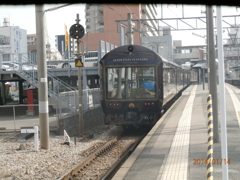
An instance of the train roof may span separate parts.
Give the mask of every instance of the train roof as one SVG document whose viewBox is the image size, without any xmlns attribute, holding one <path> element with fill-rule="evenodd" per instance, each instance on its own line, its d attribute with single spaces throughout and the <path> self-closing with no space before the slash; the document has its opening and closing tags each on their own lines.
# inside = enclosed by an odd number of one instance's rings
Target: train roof
<svg viewBox="0 0 240 180">
<path fill-rule="evenodd" d="M 166 63 L 170 64 L 177 67 L 182 68 L 181 66 L 174 62 L 166 60 L 167 59 L 162 58 L 162 61 Z"/>
<path fill-rule="evenodd" d="M 156 53 L 150 49 L 146 47 L 138 45 L 123 45 L 125 46 L 121 46 L 114 49 L 105 55 L 100 61 L 101 64 L 104 65 L 128 65 L 147 64 L 155 64 L 160 65 L 158 64 L 162 63 L 162 58 Z"/>
<path fill-rule="evenodd" d="M 171 61 L 169 61 L 163 58 L 157 53 L 146 47 L 138 45 L 125 45 L 116 48 L 107 53 L 99 62 L 103 65 L 128 65 L 147 64 L 156 64 L 158 65 L 163 62 L 175 67 L 179 68 L 183 68 L 179 65 Z M 168 66 L 162 65 L 166 68 L 168 68 Z M 133 49 L 128 49 L 131 48 Z"/>
</svg>

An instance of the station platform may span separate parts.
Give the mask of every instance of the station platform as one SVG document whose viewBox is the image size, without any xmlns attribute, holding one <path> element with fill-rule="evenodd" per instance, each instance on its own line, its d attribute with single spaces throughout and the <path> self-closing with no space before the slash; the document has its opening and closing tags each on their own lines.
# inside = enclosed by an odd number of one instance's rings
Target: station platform
<svg viewBox="0 0 240 180">
<path fill-rule="evenodd" d="M 208 146 L 208 131 L 207 96 L 209 92 L 207 84 L 204 91 L 202 85 L 190 85 L 182 94 L 182 95 L 174 104 L 163 116 L 152 129 L 114 176 L 111 180 L 200 180 L 207 179 L 207 163 L 206 165 Z M 222 159 L 221 150 L 221 137 L 220 126 L 219 129 L 219 143 L 213 143 L 213 157 L 216 161 L 213 165 L 213 179 L 222 179 L 222 165 L 228 166 L 228 180 L 236 180 L 240 178 L 240 130 L 239 126 L 240 120 L 240 89 L 225 83 L 226 103 L 227 145 L 228 159 Z M 218 93 L 218 99 L 221 98 Z"/>
</svg>

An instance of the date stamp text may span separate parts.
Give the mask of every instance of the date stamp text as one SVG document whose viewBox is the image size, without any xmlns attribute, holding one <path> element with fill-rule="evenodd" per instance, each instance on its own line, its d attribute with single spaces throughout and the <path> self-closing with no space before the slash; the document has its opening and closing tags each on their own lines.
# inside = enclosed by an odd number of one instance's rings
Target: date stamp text
<svg viewBox="0 0 240 180">
<path fill-rule="evenodd" d="M 229 159 L 192 159 L 194 160 L 193 164 L 195 165 L 204 164 L 211 164 L 209 163 L 214 164 L 221 164 L 219 165 L 224 164 L 231 164 L 231 160 Z"/>
</svg>

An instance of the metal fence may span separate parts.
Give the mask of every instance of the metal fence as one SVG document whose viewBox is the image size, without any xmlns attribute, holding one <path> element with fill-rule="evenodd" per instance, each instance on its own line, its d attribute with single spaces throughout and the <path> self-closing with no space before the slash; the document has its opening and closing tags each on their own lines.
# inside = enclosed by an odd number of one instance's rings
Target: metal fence
<svg viewBox="0 0 240 180">
<path fill-rule="evenodd" d="M 100 106 L 101 106 L 100 101 L 100 89 L 98 88 L 95 88 L 91 89 L 87 89 L 83 90 L 82 96 L 83 102 L 83 112 L 96 108 Z"/>
<path fill-rule="evenodd" d="M 8 105 L 4 105 L 0 106 L 0 129 L 5 129 L 3 128 L 14 130 L 19 129 L 22 127 L 30 127 L 39 126 L 39 109 L 38 104 L 10 104 Z M 79 112 L 78 106 L 78 91 L 72 92 L 64 92 L 60 93 L 61 99 L 65 99 L 65 103 L 62 101 L 52 100 L 51 96 L 49 99 L 49 126 L 51 127 L 58 128 L 58 119 L 66 117 L 70 115 L 69 111 L 68 104 L 72 104 L 73 102 L 77 102 L 75 106 L 76 111 L 75 114 Z M 95 88 L 93 89 L 87 89 L 83 90 L 82 96 L 83 104 L 83 114 L 90 110 L 100 107 L 100 88 Z M 32 111 L 31 115 L 26 111 Z"/>
<path fill-rule="evenodd" d="M 74 113 L 78 113 L 79 109 L 79 100 L 78 91 L 65 91 L 67 92 L 63 92 L 59 93 L 59 94 L 61 101 L 55 100 L 56 103 L 54 103 L 54 101 L 51 102 L 52 104 L 57 104 L 57 107 L 53 107 L 53 109 L 58 109 L 59 111 L 59 116 L 60 118 L 68 116 L 72 114 L 75 114 L 67 107 L 72 106 L 72 109 L 75 109 Z M 98 88 L 94 88 L 92 89 L 86 89 L 82 90 L 82 102 L 83 112 L 93 109 L 100 106 L 100 89 Z"/>
<path fill-rule="evenodd" d="M 1 115 L 0 124 L 0 129 L 15 130 L 19 129 L 22 127 L 30 127 L 39 126 L 39 117 L 38 104 L 34 104 L 28 105 L 24 104 L 16 105 L 12 104 L 14 105 L 6 105 L 0 106 L 0 117 Z M 49 126 L 51 127 L 58 128 L 58 120 L 57 111 L 51 111 L 53 112 L 49 112 Z M 32 115 L 28 115 L 28 111 L 32 111 Z"/>
</svg>

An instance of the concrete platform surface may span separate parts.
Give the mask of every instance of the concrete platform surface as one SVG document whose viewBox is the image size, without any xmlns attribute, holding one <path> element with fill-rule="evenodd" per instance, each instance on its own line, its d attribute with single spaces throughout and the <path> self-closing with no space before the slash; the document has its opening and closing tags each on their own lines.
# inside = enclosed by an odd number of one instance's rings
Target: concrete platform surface
<svg viewBox="0 0 240 180">
<path fill-rule="evenodd" d="M 207 160 L 208 140 L 207 96 L 209 92 L 207 84 L 204 91 L 202 85 L 191 85 L 184 91 L 182 95 L 164 115 L 153 128 L 115 175 L 112 179 L 115 180 L 154 180 L 198 180 L 207 179 L 207 165 L 205 160 Z M 239 126 L 240 122 L 240 90 L 228 84 L 225 84 L 226 102 L 227 143 L 228 159 L 222 159 L 221 150 L 221 144 L 220 119 L 219 122 L 219 135 L 220 143 L 213 143 L 213 158 L 215 162 L 213 165 L 213 179 L 222 179 L 223 168 L 228 170 L 226 172 L 229 180 L 235 180 L 240 179 L 240 130 Z M 218 93 L 218 99 L 221 98 Z M 220 104 L 218 104 L 219 109 Z"/>
</svg>

